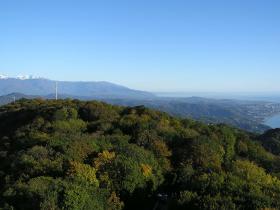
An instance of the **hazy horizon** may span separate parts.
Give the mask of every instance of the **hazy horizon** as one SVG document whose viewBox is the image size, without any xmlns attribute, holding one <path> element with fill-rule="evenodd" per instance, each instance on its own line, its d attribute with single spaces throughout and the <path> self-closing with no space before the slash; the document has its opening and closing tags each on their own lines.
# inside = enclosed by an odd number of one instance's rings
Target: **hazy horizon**
<svg viewBox="0 0 280 210">
<path fill-rule="evenodd" d="M 157 97 L 176 98 L 177 98 L 200 97 L 212 99 L 228 99 L 243 100 L 260 101 L 275 102 L 279 103 L 280 101 L 280 92 L 243 92 L 227 91 L 229 92 L 221 91 L 171 91 L 173 90 L 167 91 L 152 91 L 140 89 L 134 89 L 135 90 L 146 91 L 152 93 Z M 61 80 L 61 81 L 53 79 L 41 77 L 36 77 L 32 75 L 16 75 L 18 76 L 5 75 L 0 73 L 0 80 L 13 79 L 24 80 L 28 80 L 41 79 L 45 80 L 57 81 L 58 83 L 58 88 L 59 86 L 59 82 L 103 82 L 110 83 L 116 85 L 125 87 L 133 90 L 131 87 L 120 84 L 113 83 L 110 81 L 93 81 L 87 80 L 83 81 L 77 80 L 68 80 L 70 81 L 65 80 Z M 16 91 L 16 92 L 21 93 L 20 91 Z M 54 86 L 55 88 L 55 84 L 54 82 Z"/>
<path fill-rule="evenodd" d="M 170 90 L 161 91 L 153 90 L 139 89 L 135 88 L 138 90 L 150 92 L 156 94 L 157 96 L 176 97 L 190 97 L 194 96 L 200 97 L 204 97 L 223 98 L 227 96 L 230 98 L 251 97 L 280 97 L 280 91 L 239 91 L 241 92 L 233 91 L 196 91 L 192 90 L 178 91 L 170 89 Z M 54 78 L 48 78 L 41 76 L 36 76 L 29 74 L 25 75 L 21 74 L 17 75 L 13 75 L 3 74 L 0 71 L 0 79 L 8 79 L 6 78 L 13 79 L 25 80 L 32 79 L 43 79 L 55 81 L 60 82 L 106 82 L 126 87 L 131 89 L 135 89 L 134 88 L 119 83 L 115 83 L 111 81 L 105 81 L 107 80 L 99 81 L 87 79 L 85 80 L 58 80 Z"/>
</svg>

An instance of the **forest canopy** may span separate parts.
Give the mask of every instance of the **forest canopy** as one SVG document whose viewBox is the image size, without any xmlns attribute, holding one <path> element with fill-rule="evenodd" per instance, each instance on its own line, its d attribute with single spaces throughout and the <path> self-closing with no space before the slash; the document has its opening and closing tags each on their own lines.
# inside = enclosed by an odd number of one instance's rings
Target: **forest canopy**
<svg viewBox="0 0 280 210">
<path fill-rule="evenodd" d="M 144 106 L 130 107 L 114 106 L 100 102 L 94 101 L 87 102 L 75 100 L 42 100 L 38 99 L 30 100 L 23 100 L 0 107 L 0 209 L 37 210 L 57 210 L 61 209 L 78 210 L 167 209 L 175 210 L 186 209 L 222 209 L 226 210 L 235 209 L 280 209 L 280 130 L 272 130 L 260 136 L 225 125 L 208 125 L 188 119 L 174 118 L 165 113 L 145 108 Z"/>
</svg>

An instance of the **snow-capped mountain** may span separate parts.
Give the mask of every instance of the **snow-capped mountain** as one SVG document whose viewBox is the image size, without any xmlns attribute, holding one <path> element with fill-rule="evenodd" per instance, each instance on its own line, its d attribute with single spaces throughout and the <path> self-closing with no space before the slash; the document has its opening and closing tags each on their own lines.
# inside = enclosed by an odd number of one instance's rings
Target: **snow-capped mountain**
<svg viewBox="0 0 280 210">
<path fill-rule="evenodd" d="M 32 79 L 39 79 L 42 77 L 38 77 L 31 75 L 19 75 L 15 77 L 10 77 L 4 74 L 0 74 L 0 79 L 10 79 L 8 78 L 13 79 L 11 78 L 23 80 Z"/>
<path fill-rule="evenodd" d="M 1 74 L 0 75 L 0 79 L 8 79 L 8 76 Z"/>
</svg>

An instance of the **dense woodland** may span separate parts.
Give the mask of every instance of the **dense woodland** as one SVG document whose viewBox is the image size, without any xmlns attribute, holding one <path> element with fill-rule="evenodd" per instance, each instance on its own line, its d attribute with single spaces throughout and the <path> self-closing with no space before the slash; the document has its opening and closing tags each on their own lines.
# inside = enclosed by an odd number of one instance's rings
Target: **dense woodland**
<svg viewBox="0 0 280 210">
<path fill-rule="evenodd" d="M 142 107 L 126 107 L 114 106 L 99 102 L 83 102 L 75 100 L 21 100 L 15 103 L 0 107 L 0 209 L 39 210 L 57 210 L 61 209 L 78 210 L 130 210 L 169 209 L 173 210 L 190 209 L 228 210 L 235 209 L 280 209 L 280 130 L 271 130 L 261 136 L 224 125 L 207 125 L 188 119 L 181 119 L 172 117 L 167 114 Z"/>
</svg>

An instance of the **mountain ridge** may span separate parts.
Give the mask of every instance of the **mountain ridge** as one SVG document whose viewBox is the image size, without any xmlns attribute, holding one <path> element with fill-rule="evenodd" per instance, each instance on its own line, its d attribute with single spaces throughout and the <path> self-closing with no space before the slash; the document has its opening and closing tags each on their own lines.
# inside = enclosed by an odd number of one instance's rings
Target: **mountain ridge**
<svg viewBox="0 0 280 210">
<path fill-rule="evenodd" d="M 104 81 L 67 81 L 58 81 L 42 78 L 28 79 L 8 78 L 0 79 L 0 95 L 6 95 L 11 93 L 15 93 L 19 92 L 26 95 L 47 95 L 55 93 L 55 87 L 58 82 L 58 90 L 60 94 L 65 95 L 75 95 L 79 96 L 100 98 L 104 97 L 119 98 L 152 98 L 157 96 L 149 92 L 142 91 L 138 90 L 134 90 L 127 87 L 112 83 Z"/>
</svg>

